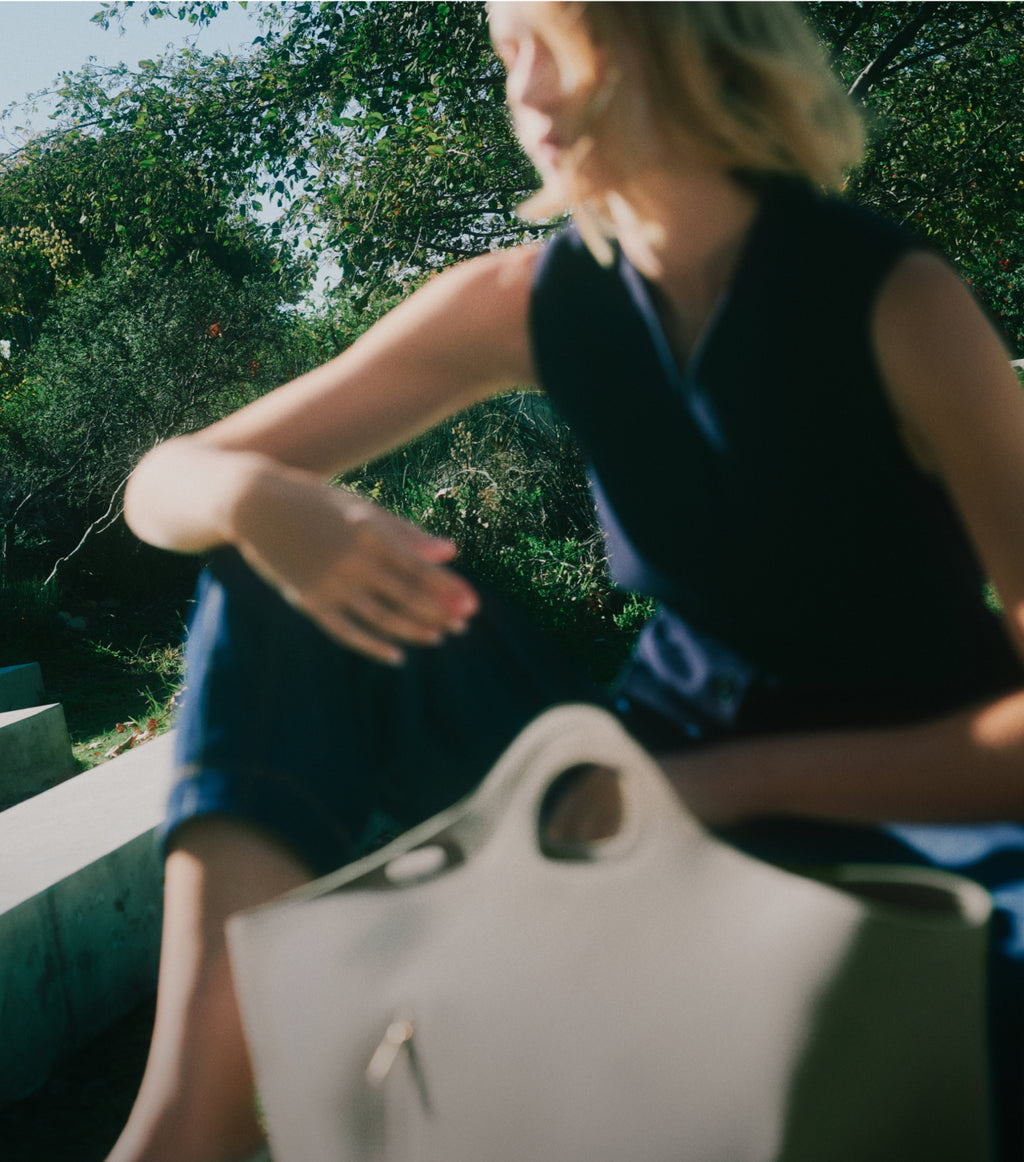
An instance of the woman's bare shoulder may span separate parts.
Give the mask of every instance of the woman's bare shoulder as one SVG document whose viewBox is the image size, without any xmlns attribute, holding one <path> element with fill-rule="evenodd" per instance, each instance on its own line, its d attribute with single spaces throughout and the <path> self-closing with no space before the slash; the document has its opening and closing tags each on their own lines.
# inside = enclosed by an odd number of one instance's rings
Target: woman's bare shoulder
<svg viewBox="0 0 1024 1162">
<path fill-rule="evenodd" d="M 492 252 L 455 265 L 427 282 L 408 303 L 409 308 L 420 311 L 444 329 L 446 343 L 470 359 L 490 366 L 491 375 L 517 385 L 531 384 L 535 380 L 529 332 L 529 309 L 534 267 L 540 247 L 530 244 Z"/>
<path fill-rule="evenodd" d="M 958 442 L 963 433 L 956 430 L 964 415 L 1008 407 L 1017 412 L 1021 399 L 1004 344 L 970 290 L 946 262 L 931 252 L 914 250 L 898 261 L 883 285 L 874 311 L 873 338 L 879 365 L 896 409 L 908 420 L 939 437 L 943 427 L 952 427 L 950 434 Z"/>
<path fill-rule="evenodd" d="M 928 253 L 911 253 L 899 262 L 888 278 L 876 306 L 874 332 L 879 365 L 894 407 L 913 436 L 925 466 L 941 481 L 953 501 L 1008 612 L 1018 647 L 1024 658 L 1024 510 L 1019 499 L 1024 493 L 1024 398 L 1004 344 L 968 288 L 944 261 Z"/>
</svg>

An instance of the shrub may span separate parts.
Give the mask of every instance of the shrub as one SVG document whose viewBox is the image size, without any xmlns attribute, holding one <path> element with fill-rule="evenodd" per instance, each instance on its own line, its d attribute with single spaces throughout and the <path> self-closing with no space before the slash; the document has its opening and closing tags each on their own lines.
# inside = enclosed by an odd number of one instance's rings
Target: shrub
<svg viewBox="0 0 1024 1162">
<path fill-rule="evenodd" d="M 545 397 L 532 393 L 512 393 L 484 402 L 405 447 L 349 476 L 345 483 L 436 534 L 449 537 L 459 546 L 459 566 L 512 598 L 602 680 L 614 675 L 639 626 L 651 612 L 651 602 L 614 591 L 608 576 L 605 543 L 597 525 L 582 459 L 566 426 L 554 415 Z"/>
<path fill-rule="evenodd" d="M 120 513 L 120 487 L 141 455 L 161 439 L 208 424 L 251 399 L 279 380 L 278 355 L 286 322 L 278 311 L 279 291 L 271 282 L 242 281 L 239 286 L 205 260 L 160 271 L 119 254 L 108 262 L 101 276 L 84 275 L 80 285 L 64 293 L 23 364 L 21 381 L 5 388 L 0 406 L 0 521 L 4 528 L 0 577 L 9 551 L 20 554 L 19 574 L 44 573 L 56 558 L 72 551 L 86 529 L 102 527 Z"/>
</svg>

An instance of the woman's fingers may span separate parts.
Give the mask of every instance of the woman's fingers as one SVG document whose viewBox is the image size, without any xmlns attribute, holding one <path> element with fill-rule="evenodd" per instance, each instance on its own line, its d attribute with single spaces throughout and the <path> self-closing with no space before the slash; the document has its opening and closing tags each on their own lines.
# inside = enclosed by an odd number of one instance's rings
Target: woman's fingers
<svg viewBox="0 0 1024 1162">
<path fill-rule="evenodd" d="M 400 663 L 403 645 L 436 645 L 448 633 L 461 632 L 480 604 L 472 586 L 447 566 L 457 553 L 453 542 L 432 536 L 359 496 L 327 487 L 300 474 L 288 473 L 272 476 L 262 495 L 262 504 L 247 516 L 246 536 L 239 545 L 254 568 L 327 633 L 342 644 L 383 662 Z"/>
<path fill-rule="evenodd" d="M 426 635 L 463 631 L 467 620 L 477 611 L 479 602 L 472 585 L 444 565 L 456 554 L 451 542 L 432 537 L 382 510 L 376 510 L 370 519 L 359 522 L 345 554 L 339 556 L 333 580 L 341 602 L 350 602 L 355 612 L 369 624 L 414 641 L 427 641 Z"/>
<path fill-rule="evenodd" d="M 324 630 L 349 647 L 360 650 L 383 662 L 398 664 L 404 660 L 403 645 L 433 646 L 440 643 L 447 632 L 461 632 L 465 624 L 437 626 L 435 617 L 429 611 L 418 617 L 376 595 L 355 590 L 347 594 L 343 604 L 326 609 L 313 608 L 308 611 Z"/>
<path fill-rule="evenodd" d="M 474 590 L 463 578 L 442 567 L 432 566 L 425 569 L 409 569 L 404 562 L 394 569 L 380 572 L 362 596 L 372 601 L 372 607 L 364 609 L 360 607 L 359 612 L 376 623 L 379 617 L 399 619 L 440 634 L 464 631 L 468 619 L 476 612 L 479 602 Z"/>
<path fill-rule="evenodd" d="M 355 593 L 348 600 L 346 611 L 348 616 L 370 630 L 388 639 L 422 645 L 436 645 L 444 638 L 444 627 L 437 625 L 437 619 L 428 611 L 421 614 L 404 606 L 396 606 L 389 601 L 371 593 Z"/>
<path fill-rule="evenodd" d="M 405 650 L 395 642 L 364 627 L 347 614 L 336 610 L 326 610 L 320 611 L 308 609 L 306 611 L 323 631 L 341 644 L 372 659 L 388 665 L 401 665 L 405 659 Z"/>
<path fill-rule="evenodd" d="M 390 528 L 382 538 L 368 536 L 344 558 L 339 560 L 317 587 L 311 610 L 327 631 L 349 646 L 369 653 L 379 660 L 396 663 L 402 661 L 402 645 L 432 646 L 440 643 L 447 634 L 464 632 L 469 617 L 476 612 L 479 603 L 473 588 L 462 578 L 443 566 L 423 560 L 416 551 L 410 551 L 402 529 L 396 538 Z"/>
</svg>

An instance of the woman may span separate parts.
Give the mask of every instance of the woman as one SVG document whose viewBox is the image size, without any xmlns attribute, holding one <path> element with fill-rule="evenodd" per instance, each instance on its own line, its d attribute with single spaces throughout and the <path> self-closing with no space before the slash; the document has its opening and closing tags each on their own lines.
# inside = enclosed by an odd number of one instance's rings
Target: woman
<svg viewBox="0 0 1024 1162">
<path fill-rule="evenodd" d="M 132 477 L 125 510 L 136 533 L 156 546 L 216 556 L 190 636 L 189 700 L 177 737 L 182 771 L 169 809 L 165 928 L 154 1047 L 135 1111 L 110 1161 L 239 1159 L 258 1146 L 251 1078 L 224 948 L 223 920 L 346 860 L 384 816 L 409 826 L 469 790 L 521 724 L 549 703 L 591 693 L 565 662 L 453 568 L 455 548 L 322 481 L 393 447 L 457 410 L 511 385 L 541 385 L 574 426 L 590 463 L 616 579 L 665 603 L 643 635 L 614 703 L 632 730 L 659 754 L 682 797 L 710 823 L 736 826 L 736 841 L 789 858 L 865 858 L 896 845 L 905 854 L 923 832 L 849 826 L 886 820 L 957 821 L 1021 818 L 1024 806 L 1024 406 L 1006 355 L 978 308 L 945 264 L 898 231 L 814 193 L 858 158 L 859 126 L 793 10 L 783 4 L 517 4 L 494 4 L 489 18 L 517 134 L 545 182 L 534 212 L 570 207 L 578 225 L 543 248 L 523 247 L 473 260 L 436 277 L 335 360 L 206 430 L 155 448 Z M 980 601 L 983 576 L 996 583 L 1007 615 L 1001 628 Z M 560 829 L 584 821 L 594 800 L 583 792 L 561 809 Z M 1020 1106 L 1019 1071 L 1006 1070 L 1010 1113 Z M 1020 1016 L 1004 1052 L 1020 1057 Z"/>
</svg>

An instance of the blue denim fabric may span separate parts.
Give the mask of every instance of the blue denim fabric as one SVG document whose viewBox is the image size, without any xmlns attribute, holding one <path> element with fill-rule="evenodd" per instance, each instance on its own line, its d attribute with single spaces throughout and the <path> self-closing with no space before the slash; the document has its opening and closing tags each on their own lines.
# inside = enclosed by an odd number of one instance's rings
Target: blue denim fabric
<svg viewBox="0 0 1024 1162">
<path fill-rule="evenodd" d="M 449 639 L 442 647 L 411 650 L 406 664 L 397 669 L 370 661 L 332 642 L 256 577 L 234 553 L 222 553 L 201 578 L 186 648 L 186 687 L 178 725 L 175 757 L 179 780 L 172 790 L 164 836 L 194 815 L 217 814 L 244 819 L 274 833 L 321 875 L 363 852 L 381 826 L 400 832 L 446 807 L 471 790 L 523 726 L 546 707 L 561 701 L 606 701 L 604 694 L 569 663 L 525 617 L 482 590 L 483 608 L 467 634 Z"/>
</svg>

